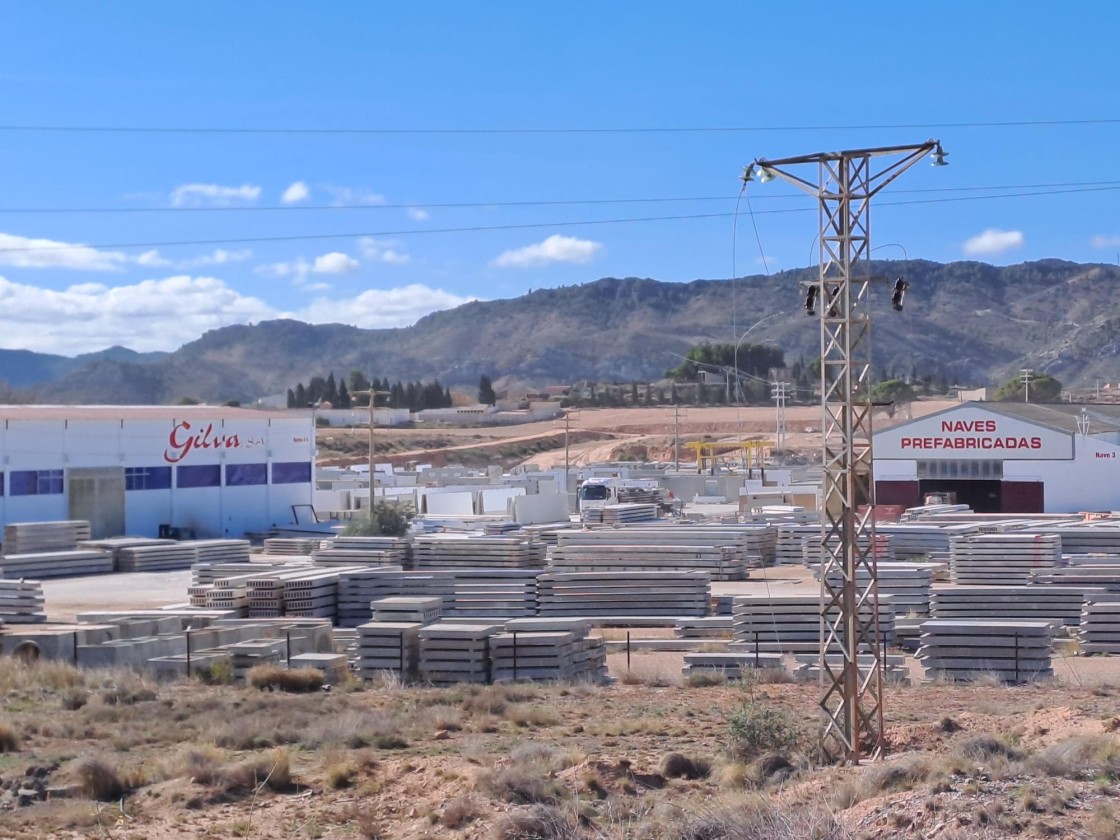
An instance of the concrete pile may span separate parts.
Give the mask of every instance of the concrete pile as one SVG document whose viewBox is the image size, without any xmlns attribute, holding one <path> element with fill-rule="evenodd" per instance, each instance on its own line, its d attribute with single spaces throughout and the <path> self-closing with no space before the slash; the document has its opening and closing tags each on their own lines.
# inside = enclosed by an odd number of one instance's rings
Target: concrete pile
<svg viewBox="0 0 1120 840">
<path fill-rule="evenodd" d="M 439 687 L 459 683 L 489 683 L 491 679 L 490 639 L 505 628 L 502 623 L 478 624 L 464 624 L 441 621 L 421 628 L 419 632 L 419 673 L 422 679 Z"/>
<path fill-rule="evenodd" d="M 417 536 L 412 545 L 413 567 L 418 570 L 427 569 L 527 568 L 542 567 L 545 549 L 544 545 L 522 537 L 502 537 L 447 534 Z"/>
<path fill-rule="evenodd" d="M 41 582 L 32 580 L 0 580 L 0 624 L 6 623 L 11 624 L 38 623 L 46 621 L 44 598 Z"/>
<path fill-rule="evenodd" d="M 1012 620 L 1043 621 L 1055 626 L 1077 627 L 1080 623 L 1084 601 L 1104 593 L 1103 588 L 1032 585 L 1028 586 L 972 586 L 934 587 L 931 593 L 931 617 L 939 619 Z"/>
<path fill-rule="evenodd" d="M 966 620 L 935 618 L 922 623 L 918 659 L 922 661 L 927 678 L 969 681 L 994 677 L 1005 683 L 1018 684 L 1053 677 L 1051 664 L 1052 646 L 1050 625 L 1044 621 Z"/>
<path fill-rule="evenodd" d="M 4 526 L 2 543 L 0 547 L 5 555 L 15 555 L 39 553 L 75 549 L 79 542 L 90 540 L 90 522 L 83 520 L 15 523 Z"/>
<path fill-rule="evenodd" d="M 322 541 L 317 538 L 281 538 L 274 537 L 263 540 L 263 553 L 272 556 L 309 556 L 315 551 L 319 549 Z"/>
<path fill-rule="evenodd" d="M 6 553 L 0 557 L 0 577 L 9 578 L 22 578 L 31 577 L 36 579 L 69 576 L 110 573 L 114 571 L 112 555 L 107 552 L 94 549 L 61 549 L 29 553 L 10 554 Z"/>
<path fill-rule="evenodd" d="M 588 525 L 598 524 L 612 526 L 630 523 L 655 521 L 658 517 L 658 504 L 630 503 L 623 503 L 585 510 L 581 514 L 582 522 Z"/>
<path fill-rule="evenodd" d="M 517 622 L 512 622 L 514 629 L 490 637 L 491 679 L 495 682 L 579 680 L 601 682 L 606 679 L 606 650 L 602 637 L 589 635 L 592 626 L 584 623 L 549 629 L 517 629 Z"/>
<path fill-rule="evenodd" d="M 572 616 L 626 618 L 645 617 L 672 618 L 707 615 L 709 611 L 711 580 L 707 573 L 691 571 L 631 572 L 547 572 L 538 577 L 538 611 L 541 616 Z"/>
<path fill-rule="evenodd" d="M 1089 597 L 1084 603 L 1079 625 L 1078 639 L 1082 654 L 1120 654 L 1120 597 L 1109 595 L 1098 595 Z"/>
<path fill-rule="evenodd" d="M 999 533 L 952 538 L 950 546 L 950 562 L 953 582 L 961 584 L 994 585 L 1006 584 L 1027 585 L 1032 572 L 1057 567 L 1062 563 L 1062 539 L 1054 534 Z"/>
<path fill-rule="evenodd" d="M 695 652 L 685 653 L 682 674 L 686 679 L 695 675 L 717 675 L 729 680 L 741 680 L 747 678 L 751 672 L 761 670 L 787 671 L 783 654 L 776 652 L 738 652 Z"/>
<path fill-rule="evenodd" d="M 729 647 L 736 651 L 761 651 L 791 653 L 805 653 L 818 652 L 820 648 L 820 619 L 821 602 L 819 594 L 808 595 L 760 594 L 735 597 L 733 611 L 733 635 L 735 640 Z M 891 598 L 880 595 L 878 616 L 879 632 L 877 643 L 881 647 L 894 644 L 895 626 L 895 614 Z M 872 610 L 867 606 L 860 611 L 861 622 L 868 623 L 872 620 Z M 868 638 L 874 641 L 874 633 L 869 629 Z"/>
</svg>

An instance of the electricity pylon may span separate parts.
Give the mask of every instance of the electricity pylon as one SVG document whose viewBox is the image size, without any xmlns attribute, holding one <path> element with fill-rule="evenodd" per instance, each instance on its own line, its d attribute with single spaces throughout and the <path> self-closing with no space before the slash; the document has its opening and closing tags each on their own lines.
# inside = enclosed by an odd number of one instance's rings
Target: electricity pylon
<svg viewBox="0 0 1120 840">
<path fill-rule="evenodd" d="M 861 271 L 860 263 L 870 259 L 870 204 L 876 194 L 924 156 L 931 153 L 934 165 L 945 165 L 945 155 L 939 141 L 931 140 L 921 144 L 830 152 L 773 160 L 757 159 L 743 171 L 744 183 L 757 173 L 763 182 L 780 178 L 818 198 L 820 263 L 818 279 L 807 284 L 805 307 L 810 316 L 819 311 L 820 333 L 824 486 L 823 490 L 820 649 L 822 731 L 819 741 L 823 755 L 830 760 L 855 764 L 864 757 L 879 758 L 883 748 L 883 710 L 881 638 L 878 620 L 878 594 L 873 515 L 870 306 L 869 293 L 872 278 Z M 804 164 L 817 167 L 816 183 L 789 171 Z M 907 283 L 899 277 L 891 304 L 900 310 Z"/>
</svg>

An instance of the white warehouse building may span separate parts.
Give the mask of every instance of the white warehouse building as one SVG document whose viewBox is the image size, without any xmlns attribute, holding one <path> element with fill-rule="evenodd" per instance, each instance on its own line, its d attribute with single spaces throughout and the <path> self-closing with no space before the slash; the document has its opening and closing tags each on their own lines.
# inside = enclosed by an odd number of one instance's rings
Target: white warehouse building
<svg viewBox="0 0 1120 840">
<path fill-rule="evenodd" d="M 875 497 L 877 505 L 921 506 L 927 493 L 950 493 L 977 512 L 1044 513 L 1120 510 L 1120 405 L 1039 404 L 972 402 L 881 430 L 873 438 Z"/>
<path fill-rule="evenodd" d="M 232 537 L 294 523 L 297 508 L 312 504 L 315 440 L 310 412 L 276 414 L 237 408 L 206 406 L 146 407 L 122 406 L 0 406 L 0 525 L 15 522 L 89 519 L 94 536 L 155 536 L 171 527 L 197 537 Z"/>
</svg>

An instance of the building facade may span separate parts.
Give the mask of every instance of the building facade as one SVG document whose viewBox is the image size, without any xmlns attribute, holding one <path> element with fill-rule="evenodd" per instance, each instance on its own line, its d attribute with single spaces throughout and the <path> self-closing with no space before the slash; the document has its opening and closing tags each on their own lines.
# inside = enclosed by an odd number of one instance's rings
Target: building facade
<svg viewBox="0 0 1120 840">
<path fill-rule="evenodd" d="M 207 406 L 155 407 L 109 406 L 0 406 L 0 525 L 14 522 L 90 519 L 94 536 L 156 536 L 164 525 L 198 537 L 232 537 L 294 523 L 297 509 L 311 505 L 315 440 L 310 412 L 274 414 L 244 409 Z"/>
<path fill-rule="evenodd" d="M 972 402 L 882 430 L 874 435 L 874 474 L 877 505 L 920 506 L 927 495 L 949 493 L 978 512 L 1036 513 L 1120 510 L 1120 406 Z"/>
</svg>

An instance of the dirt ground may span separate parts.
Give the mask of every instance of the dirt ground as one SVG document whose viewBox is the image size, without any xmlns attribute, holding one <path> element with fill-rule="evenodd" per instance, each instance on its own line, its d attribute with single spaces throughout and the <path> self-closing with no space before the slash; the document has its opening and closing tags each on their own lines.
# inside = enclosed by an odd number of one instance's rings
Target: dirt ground
<svg viewBox="0 0 1120 840">
<path fill-rule="evenodd" d="M 678 421 L 682 441 L 708 437 L 714 440 L 773 438 L 776 419 L 775 407 L 682 407 L 677 411 L 664 407 L 578 409 L 571 413 L 569 460 L 578 465 L 614 460 L 617 456 L 644 452 L 652 459 L 672 460 L 672 438 Z M 456 428 L 376 428 L 375 445 L 380 459 L 402 464 L 410 460 L 446 464 L 467 453 L 506 453 L 500 460 L 507 465 L 527 461 L 546 468 L 564 463 L 564 422 L 560 419 L 512 426 Z M 365 463 L 368 459 L 368 431 L 363 428 L 349 429 L 318 429 L 317 436 L 322 464 Z M 817 406 L 789 406 L 786 411 L 787 447 L 796 452 L 810 452 L 820 447 L 821 409 Z M 943 410 L 957 404 L 951 401 L 925 400 L 913 403 L 891 417 L 880 411 L 873 418 L 877 428 Z M 518 459 L 517 446 L 525 450 Z"/>
</svg>

